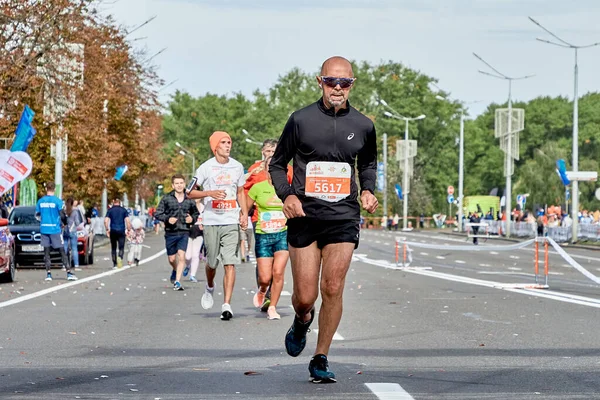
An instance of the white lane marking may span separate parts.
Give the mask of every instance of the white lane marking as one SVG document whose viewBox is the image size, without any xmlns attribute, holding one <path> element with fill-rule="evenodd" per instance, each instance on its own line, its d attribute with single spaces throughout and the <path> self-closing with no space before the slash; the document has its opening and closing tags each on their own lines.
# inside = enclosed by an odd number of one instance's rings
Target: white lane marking
<svg viewBox="0 0 600 400">
<path fill-rule="evenodd" d="M 414 398 L 407 392 L 397 383 L 365 383 L 365 385 L 372 393 L 376 395 L 379 400 L 414 400 Z"/>
<path fill-rule="evenodd" d="M 343 341 L 344 339 L 344 337 L 343 337 L 336 331 L 333 337 L 333 340 Z M 318 334 L 319 330 L 320 329 L 313 329 L 311 330 L 315 332 L 315 334 Z"/>
<path fill-rule="evenodd" d="M 388 262 L 382 263 L 381 261 L 371 260 L 365 257 L 361 257 L 360 262 L 384 268 L 398 270 L 430 277 L 452 281 L 503 290 L 520 294 L 545 298 L 570 303 L 596 308 L 600 308 L 600 299 L 581 296 L 547 290 L 541 291 L 540 289 L 526 288 L 515 288 L 514 285 L 497 282 L 465 277 L 434 271 L 427 269 L 416 267 L 407 268 L 397 267 Z M 515 272 L 493 272 L 490 274 L 513 274 L 531 276 L 530 274 Z M 477 272 L 484 275 L 487 272 Z"/>
<path fill-rule="evenodd" d="M 291 296 L 291 293 L 287 291 L 283 290 L 280 295 L 281 296 Z"/>
<path fill-rule="evenodd" d="M 490 251 L 490 254 L 493 255 L 498 255 L 499 253 L 495 251 Z"/>
<path fill-rule="evenodd" d="M 436 256 L 437 259 L 443 260 L 446 258 L 443 256 Z"/>
<path fill-rule="evenodd" d="M 516 271 L 520 271 L 523 269 L 516 267 L 510 267 L 507 269 L 511 270 Z"/>
<path fill-rule="evenodd" d="M 375 243 L 377 244 L 381 244 L 381 241 L 380 240 L 376 240 Z"/>
<path fill-rule="evenodd" d="M 513 259 L 520 259 L 520 257 L 519 256 L 511 255 L 510 254 L 510 258 Z"/>
<path fill-rule="evenodd" d="M 111 270 L 95 275 L 80 279 L 76 281 L 71 281 L 67 283 L 45 289 L 26 295 L 0 303 L 0 308 L 6 307 L 12 305 L 32 299 L 62 290 L 70 287 L 116 274 L 132 268 L 129 266 L 125 266 L 115 270 Z M 151 261 L 166 253 L 166 249 L 164 249 L 148 258 L 141 260 L 139 264 L 141 265 Z"/>
<path fill-rule="evenodd" d="M 461 264 L 465 264 L 466 262 L 462 260 L 455 260 L 455 263 Z"/>
<path fill-rule="evenodd" d="M 383 244 L 387 246 L 388 246 L 392 243 L 388 242 L 384 242 Z"/>
<path fill-rule="evenodd" d="M 491 267 L 491 265 L 489 264 L 479 264 L 479 266 L 484 267 Z"/>
<path fill-rule="evenodd" d="M 420 252 L 419 254 L 424 256 L 428 256 L 429 254 L 425 252 Z"/>
</svg>

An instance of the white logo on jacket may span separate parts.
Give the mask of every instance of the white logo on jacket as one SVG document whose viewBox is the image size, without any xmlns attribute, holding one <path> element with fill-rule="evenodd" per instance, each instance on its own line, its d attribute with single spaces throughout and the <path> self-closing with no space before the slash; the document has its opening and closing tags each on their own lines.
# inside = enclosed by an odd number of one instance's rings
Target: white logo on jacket
<svg viewBox="0 0 600 400">
<path fill-rule="evenodd" d="M 347 140 L 350 140 L 354 138 L 355 134 L 353 133 L 351 133 L 347 138 Z"/>
</svg>

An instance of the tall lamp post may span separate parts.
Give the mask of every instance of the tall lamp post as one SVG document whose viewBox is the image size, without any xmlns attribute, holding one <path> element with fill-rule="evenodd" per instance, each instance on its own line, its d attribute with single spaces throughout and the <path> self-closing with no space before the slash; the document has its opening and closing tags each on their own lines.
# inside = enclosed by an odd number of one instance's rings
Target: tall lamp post
<svg viewBox="0 0 600 400">
<path fill-rule="evenodd" d="M 462 232 L 463 228 L 463 224 L 462 222 L 463 218 L 464 176 L 464 122 L 465 118 L 464 114 L 464 110 L 461 106 L 460 122 L 459 145 L 459 158 L 458 181 L 458 196 L 457 200 L 458 204 L 458 232 Z M 440 95 L 436 95 L 436 99 L 443 101 L 449 100 L 447 98 Z M 477 103 L 481 101 L 474 101 L 466 103 L 464 105 Z"/>
<path fill-rule="evenodd" d="M 512 114 L 512 81 L 517 80 L 524 80 L 532 77 L 535 75 L 529 75 L 518 77 L 510 77 L 503 74 L 475 53 L 473 53 L 474 56 L 491 69 L 494 73 L 478 70 L 479 73 L 499 79 L 508 81 L 509 85 L 508 101 L 507 136 L 506 168 L 506 180 L 505 203 L 505 214 L 507 218 L 506 229 L 506 236 L 510 238 L 511 224 L 511 215 L 512 209 L 511 198 L 513 165 L 512 158 Z"/>
<path fill-rule="evenodd" d="M 405 143 L 404 150 L 405 154 L 404 155 L 403 188 L 403 230 L 407 230 L 408 204 L 408 196 L 405 191 L 407 186 L 408 180 L 408 160 L 409 156 L 408 135 L 408 130 L 409 122 L 424 119 L 426 116 L 422 114 L 416 117 L 411 118 L 402 116 L 387 104 L 384 100 L 380 99 L 380 103 L 385 107 L 389 109 L 395 113 L 393 113 L 385 110 L 384 115 L 387 117 L 405 121 L 405 133 L 404 137 Z"/>
<path fill-rule="evenodd" d="M 558 43 L 553 41 L 537 38 L 538 41 L 560 47 L 574 50 L 575 61 L 574 66 L 574 87 L 573 110 L 572 145 L 572 168 L 573 172 L 578 172 L 578 50 L 598 46 L 600 42 L 593 43 L 588 45 L 577 46 L 565 41 L 543 26 L 533 18 L 529 17 L 532 22 L 560 42 Z M 572 213 L 573 217 L 572 232 L 572 242 L 575 243 L 578 239 L 578 227 L 579 197 L 578 180 L 572 180 Z"/>
<path fill-rule="evenodd" d="M 176 146 L 183 150 L 178 152 L 184 156 L 186 155 L 190 156 L 192 159 L 192 179 L 194 175 L 196 170 L 195 165 L 196 165 L 195 160 L 195 155 L 189 150 L 182 146 L 179 142 L 175 142 Z"/>
</svg>

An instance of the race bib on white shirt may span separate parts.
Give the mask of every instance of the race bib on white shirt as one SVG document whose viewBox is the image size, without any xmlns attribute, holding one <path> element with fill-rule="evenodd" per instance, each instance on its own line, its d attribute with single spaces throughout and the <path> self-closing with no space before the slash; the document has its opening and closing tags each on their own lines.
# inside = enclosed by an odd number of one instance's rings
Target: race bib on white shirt
<svg viewBox="0 0 600 400">
<path fill-rule="evenodd" d="M 225 184 L 230 186 L 224 188 L 226 194 L 226 198 L 222 200 L 213 199 L 210 204 L 211 206 L 211 211 L 217 214 L 221 214 L 230 213 L 234 212 L 239 211 L 237 203 L 237 190 L 233 190 L 230 184 Z"/>
<path fill-rule="evenodd" d="M 348 163 L 338 162 L 309 162 L 306 167 L 306 172 L 305 195 L 309 197 L 317 198 L 329 202 L 337 202 L 349 196 L 351 188 L 351 168 Z"/>
<path fill-rule="evenodd" d="M 203 225 L 226 225 L 239 223 L 239 215 L 240 209 L 237 200 L 237 196 L 238 188 L 242 187 L 245 181 L 244 176 L 244 170 L 242 165 L 234 159 L 230 158 L 228 163 L 222 165 L 213 158 L 208 160 L 200 166 L 196 172 L 198 183 L 205 191 L 210 191 L 217 190 L 225 192 L 225 199 L 219 199 L 208 197 L 204 198 Z"/>
</svg>

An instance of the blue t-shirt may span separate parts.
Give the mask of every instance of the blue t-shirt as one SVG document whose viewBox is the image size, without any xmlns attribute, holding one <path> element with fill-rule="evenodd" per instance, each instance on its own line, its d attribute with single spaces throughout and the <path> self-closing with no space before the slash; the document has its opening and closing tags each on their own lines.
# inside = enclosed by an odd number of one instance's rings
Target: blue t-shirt
<svg viewBox="0 0 600 400">
<path fill-rule="evenodd" d="M 40 233 L 45 234 L 60 234 L 62 231 L 61 227 L 60 212 L 63 207 L 63 201 L 55 196 L 46 195 L 39 200 L 36 205 L 36 213 L 39 213 L 41 217 L 40 228 Z"/>
<path fill-rule="evenodd" d="M 114 206 L 108 210 L 106 217 L 110 219 L 110 230 L 116 232 L 120 232 L 125 233 L 126 229 L 125 219 L 129 216 L 128 211 L 124 208 L 120 206 Z"/>
</svg>

